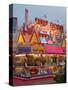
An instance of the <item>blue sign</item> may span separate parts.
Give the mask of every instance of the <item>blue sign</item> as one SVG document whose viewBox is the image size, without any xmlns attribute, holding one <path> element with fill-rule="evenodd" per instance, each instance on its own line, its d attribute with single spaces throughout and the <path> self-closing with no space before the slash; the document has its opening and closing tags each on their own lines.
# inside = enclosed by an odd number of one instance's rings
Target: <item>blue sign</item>
<svg viewBox="0 0 68 90">
<path fill-rule="evenodd" d="M 31 52 L 31 47 L 19 47 L 17 48 L 18 52 L 19 53 L 27 53 Z"/>
</svg>

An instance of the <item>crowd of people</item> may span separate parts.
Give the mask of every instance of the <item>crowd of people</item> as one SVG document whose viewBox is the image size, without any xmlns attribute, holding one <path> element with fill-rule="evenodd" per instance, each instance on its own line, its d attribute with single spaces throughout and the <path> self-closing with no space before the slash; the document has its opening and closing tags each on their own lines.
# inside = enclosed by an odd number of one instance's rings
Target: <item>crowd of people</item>
<svg viewBox="0 0 68 90">
<path fill-rule="evenodd" d="M 24 77 L 38 76 L 41 75 L 48 75 L 53 74 L 64 73 L 65 63 L 65 56 L 56 55 L 58 56 L 54 55 L 51 56 L 47 55 L 49 56 L 44 55 L 46 56 L 40 55 L 39 57 L 37 54 L 36 58 L 34 55 L 28 55 L 26 54 L 25 56 L 21 57 L 16 57 L 16 59 L 14 63 L 14 75 L 18 75 Z"/>
</svg>

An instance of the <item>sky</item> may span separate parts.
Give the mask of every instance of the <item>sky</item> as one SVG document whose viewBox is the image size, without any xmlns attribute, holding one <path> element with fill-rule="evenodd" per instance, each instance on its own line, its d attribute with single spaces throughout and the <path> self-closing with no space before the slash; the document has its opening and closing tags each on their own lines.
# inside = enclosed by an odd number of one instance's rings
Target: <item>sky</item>
<svg viewBox="0 0 68 90">
<path fill-rule="evenodd" d="M 66 30 L 66 8 L 65 7 L 51 6 L 47 6 L 33 5 L 19 4 L 13 4 L 13 17 L 17 17 L 18 19 L 18 25 L 21 25 L 19 26 L 23 25 L 24 20 L 25 22 L 24 18 L 25 12 L 25 8 L 28 9 L 29 12 L 28 13 L 29 21 L 34 21 L 35 17 L 37 17 L 41 18 L 45 20 L 49 20 L 47 21 L 52 22 L 60 24 L 64 26 L 65 32 Z M 11 9 L 12 8 L 11 6 L 9 10 L 10 10 L 9 14 L 10 12 L 9 16 L 12 16 L 11 12 L 12 14 Z M 45 16 L 48 18 L 43 17 Z"/>
</svg>

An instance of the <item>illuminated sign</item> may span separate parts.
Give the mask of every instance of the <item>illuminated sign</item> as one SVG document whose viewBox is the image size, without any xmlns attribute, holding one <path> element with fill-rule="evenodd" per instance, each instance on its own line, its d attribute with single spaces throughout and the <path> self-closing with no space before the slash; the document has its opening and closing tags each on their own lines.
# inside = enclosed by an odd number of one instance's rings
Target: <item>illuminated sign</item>
<svg viewBox="0 0 68 90">
<path fill-rule="evenodd" d="M 46 21 L 40 18 L 35 18 L 35 21 L 37 24 L 44 25 L 44 26 L 48 24 L 48 21 Z"/>
<path fill-rule="evenodd" d="M 32 50 L 34 52 L 44 52 L 45 48 L 44 47 L 40 45 L 37 45 L 33 47 Z"/>
<path fill-rule="evenodd" d="M 31 52 L 31 47 L 19 47 L 17 48 L 18 52 L 19 53 L 27 53 Z"/>
<path fill-rule="evenodd" d="M 51 29 L 56 29 L 63 30 L 63 26 L 58 24 L 55 24 L 51 22 L 50 25 Z"/>
</svg>

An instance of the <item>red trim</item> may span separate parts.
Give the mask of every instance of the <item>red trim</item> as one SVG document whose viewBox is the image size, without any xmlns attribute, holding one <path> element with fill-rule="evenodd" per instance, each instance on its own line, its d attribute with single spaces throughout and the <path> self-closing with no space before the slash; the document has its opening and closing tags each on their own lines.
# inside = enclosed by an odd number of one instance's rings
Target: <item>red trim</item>
<svg viewBox="0 0 68 90">
<path fill-rule="evenodd" d="M 47 76 L 43 77 L 43 76 L 39 78 L 26 79 L 17 77 L 14 77 L 13 80 L 14 85 L 24 85 L 35 84 L 36 82 L 39 83 L 39 81 L 42 85 L 43 82 L 46 82 L 46 80 L 53 80 L 53 76 L 51 75 L 49 76 Z"/>
</svg>

